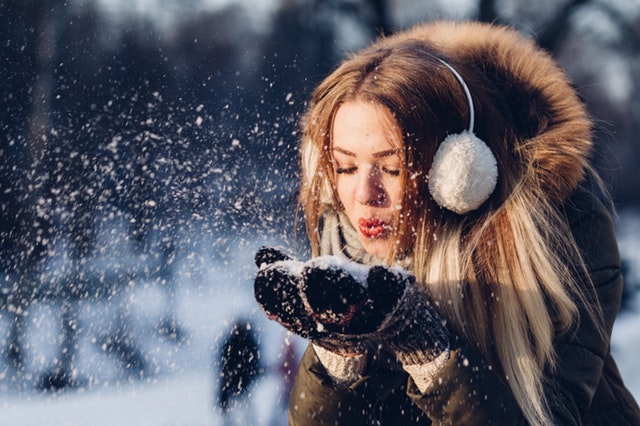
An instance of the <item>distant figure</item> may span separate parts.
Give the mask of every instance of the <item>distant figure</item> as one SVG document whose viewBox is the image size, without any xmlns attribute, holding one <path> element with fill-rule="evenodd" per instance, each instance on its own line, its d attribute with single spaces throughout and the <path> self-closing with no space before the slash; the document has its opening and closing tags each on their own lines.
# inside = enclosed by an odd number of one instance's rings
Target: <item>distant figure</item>
<svg viewBox="0 0 640 426">
<path fill-rule="evenodd" d="M 231 328 L 219 354 L 220 368 L 217 395 L 217 401 L 225 416 L 232 405 L 233 401 L 246 394 L 261 372 L 260 363 L 260 352 L 255 334 L 250 323 L 243 321 L 237 321 Z"/>
</svg>

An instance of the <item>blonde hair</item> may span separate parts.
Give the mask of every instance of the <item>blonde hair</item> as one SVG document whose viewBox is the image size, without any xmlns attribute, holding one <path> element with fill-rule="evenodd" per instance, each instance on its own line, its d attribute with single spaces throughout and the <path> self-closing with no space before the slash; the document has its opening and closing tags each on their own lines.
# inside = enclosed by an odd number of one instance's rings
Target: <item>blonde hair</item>
<svg viewBox="0 0 640 426">
<path fill-rule="evenodd" d="M 407 188 L 397 240 L 413 239 L 411 245 L 398 247 L 389 254 L 388 262 L 402 256 L 410 257 L 412 270 L 452 329 L 477 346 L 485 358 L 498 365 L 527 420 L 532 424 L 551 424 L 544 388 L 544 370 L 555 368 L 554 336 L 569 329 L 578 319 L 578 303 L 585 305 L 588 315 L 597 315 L 599 307 L 591 307 L 577 280 L 588 280 L 585 264 L 559 206 L 588 174 L 599 180 L 589 165 L 591 125 L 584 108 L 562 72 L 546 54 L 511 30 L 480 24 L 435 23 L 383 39 L 346 60 L 318 86 L 302 122 L 303 137 L 301 151 L 302 181 L 300 199 L 314 256 L 318 254 L 320 238 L 319 224 L 326 209 L 341 209 L 334 185 L 330 151 L 332 119 L 340 105 L 351 100 L 367 100 L 386 107 L 394 116 L 404 136 L 404 176 Z M 435 150 L 447 134 L 460 132 L 467 126 L 469 110 L 467 100 L 454 75 L 437 58 L 447 60 L 463 77 L 472 92 L 476 109 L 476 134 L 490 146 L 498 161 L 499 179 L 495 192 L 481 208 L 464 216 L 439 208 L 428 193 L 427 175 Z"/>
</svg>

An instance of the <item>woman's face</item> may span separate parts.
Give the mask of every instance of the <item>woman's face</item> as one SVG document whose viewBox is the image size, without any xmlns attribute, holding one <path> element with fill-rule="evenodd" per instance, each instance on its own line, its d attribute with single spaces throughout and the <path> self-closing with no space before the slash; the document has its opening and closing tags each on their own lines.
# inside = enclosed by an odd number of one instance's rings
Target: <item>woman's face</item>
<svg viewBox="0 0 640 426">
<path fill-rule="evenodd" d="M 402 136 L 395 120 L 386 107 L 366 101 L 352 101 L 339 106 L 334 119 L 332 134 L 333 167 L 338 196 L 352 225 L 357 229 L 360 242 L 368 253 L 384 259 L 395 244 L 395 230 L 398 225 L 403 193 L 403 163 Z"/>
</svg>

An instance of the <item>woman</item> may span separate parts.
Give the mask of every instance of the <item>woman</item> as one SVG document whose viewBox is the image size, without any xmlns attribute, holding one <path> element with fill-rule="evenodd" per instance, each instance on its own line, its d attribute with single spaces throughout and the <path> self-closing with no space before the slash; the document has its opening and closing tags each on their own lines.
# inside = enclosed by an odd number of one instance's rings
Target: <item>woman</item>
<svg viewBox="0 0 640 426">
<path fill-rule="evenodd" d="M 318 86 L 303 121 L 301 200 L 314 257 L 303 263 L 276 249 L 261 249 L 255 257 L 260 270 L 255 282 L 256 298 L 267 314 L 290 330 L 312 341 L 300 364 L 289 405 L 289 424 L 431 424 L 640 425 L 640 410 L 623 383 L 610 352 L 610 336 L 622 292 L 619 255 L 609 212 L 601 200 L 602 185 L 589 160 L 592 152 L 591 125 L 584 107 L 559 67 L 531 41 L 509 29 L 484 24 L 438 22 L 417 27 L 380 40 L 346 60 Z"/>
</svg>

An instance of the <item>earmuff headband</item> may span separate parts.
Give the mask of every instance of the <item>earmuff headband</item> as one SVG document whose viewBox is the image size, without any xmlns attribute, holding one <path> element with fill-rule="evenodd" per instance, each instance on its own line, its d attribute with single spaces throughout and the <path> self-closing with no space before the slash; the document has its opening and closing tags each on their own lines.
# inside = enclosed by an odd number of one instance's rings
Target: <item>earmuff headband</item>
<svg viewBox="0 0 640 426">
<path fill-rule="evenodd" d="M 474 132 L 475 118 L 475 113 L 474 106 L 470 91 L 466 83 L 460 74 L 449 64 L 445 61 L 439 58 L 435 58 L 440 62 L 449 69 L 459 82 L 463 89 L 467 99 L 469 108 L 469 124 L 468 131 L 472 133 Z"/>
<path fill-rule="evenodd" d="M 477 209 L 488 199 L 495 189 L 497 182 L 498 172 L 496 159 L 488 145 L 474 134 L 475 114 L 474 106 L 470 91 L 462 76 L 449 64 L 440 58 L 436 58 L 453 73 L 465 92 L 469 107 L 469 129 L 458 134 L 451 134 L 444 139 L 436 151 L 428 177 L 429 190 L 433 198 L 438 205 L 459 214 L 464 214 Z"/>
</svg>

